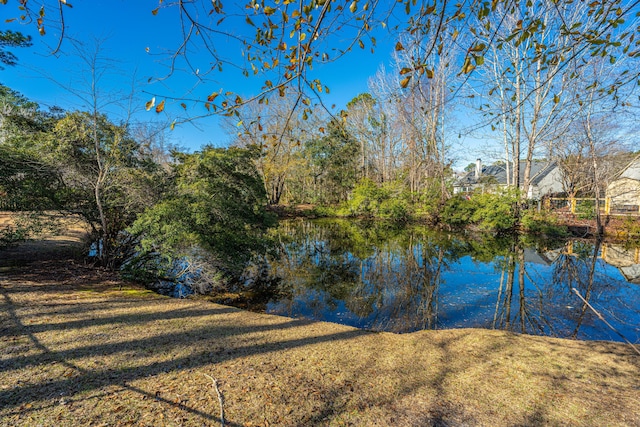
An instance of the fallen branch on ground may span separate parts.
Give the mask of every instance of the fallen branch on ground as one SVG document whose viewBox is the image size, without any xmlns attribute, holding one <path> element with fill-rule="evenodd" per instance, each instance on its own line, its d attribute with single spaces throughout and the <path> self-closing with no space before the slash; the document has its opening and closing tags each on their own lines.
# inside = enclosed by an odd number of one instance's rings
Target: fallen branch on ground
<svg viewBox="0 0 640 427">
<path fill-rule="evenodd" d="M 211 376 L 207 374 L 203 374 L 207 377 L 212 381 L 212 385 L 215 390 L 217 394 L 220 407 L 220 417 L 221 427 L 224 427 L 225 425 L 224 413 L 224 409 L 223 405 L 224 401 L 223 397 L 219 389 L 217 379 L 216 379 Z"/>
</svg>

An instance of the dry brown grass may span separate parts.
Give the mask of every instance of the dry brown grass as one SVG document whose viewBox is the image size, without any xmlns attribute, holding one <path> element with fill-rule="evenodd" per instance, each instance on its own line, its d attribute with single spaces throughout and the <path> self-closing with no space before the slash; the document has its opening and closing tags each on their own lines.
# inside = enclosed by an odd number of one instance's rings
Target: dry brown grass
<svg viewBox="0 0 640 427">
<path fill-rule="evenodd" d="M 59 260 L 35 262 L 1 271 L 0 372 L 0 425 L 86 426 L 90 425 L 183 426 L 219 425 L 219 401 L 208 375 L 218 379 L 228 426 L 376 425 L 380 426 L 471 425 L 501 426 L 534 425 L 640 425 L 640 359 L 629 347 L 616 343 L 571 341 L 484 330 L 427 331 L 403 335 L 365 332 L 345 326 L 252 313 L 199 300 L 177 300 L 159 296 L 130 284 L 120 282 L 110 273 Z"/>
</svg>

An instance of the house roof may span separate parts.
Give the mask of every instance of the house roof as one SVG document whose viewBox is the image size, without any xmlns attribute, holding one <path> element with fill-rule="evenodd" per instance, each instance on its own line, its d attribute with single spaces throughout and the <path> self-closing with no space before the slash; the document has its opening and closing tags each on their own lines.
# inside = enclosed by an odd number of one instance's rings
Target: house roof
<svg viewBox="0 0 640 427">
<path fill-rule="evenodd" d="M 620 172 L 617 178 L 627 178 L 640 181 L 640 155 L 638 155 Z"/>
<path fill-rule="evenodd" d="M 506 169 L 506 165 L 490 165 L 486 166 L 482 166 L 482 172 L 479 180 L 475 178 L 475 170 L 468 172 L 459 179 L 457 184 L 461 186 L 476 184 L 484 178 L 485 180 L 489 179 L 491 182 L 502 185 L 507 185 Z M 555 162 L 550 162 L 546 160 L 533 160 L 531 167 L 531 184 L 536 185 L 558 166 Z M 519 179 L 521 183 L 524 182 L 524 170 L 526 162 L 522 160 L 520 162 Z"/>
</svg>

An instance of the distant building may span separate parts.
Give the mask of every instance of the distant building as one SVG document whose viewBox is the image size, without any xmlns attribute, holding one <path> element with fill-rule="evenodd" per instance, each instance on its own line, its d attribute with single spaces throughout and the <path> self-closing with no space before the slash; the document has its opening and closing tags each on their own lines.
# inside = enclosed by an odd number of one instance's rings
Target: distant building
<svg viewBox="0 0 640 427">
<path fill-rule="evenodd" d="M 481 159 L 477 159 L 475 170 L 470 171 L 457 180 L 454 186 L 454 194 L 472 192 L 478 189 L 488 189 L 494 187 L 507 187 L 507 164 L 497 164 L 486 166 L 483 165 Z M 533 160 L 531 167 L 531 181 L 526 198 L 533 200 L 538 200 L 544 196 L 564 192 L 562 173 L 556 162 L 550 162 L 543 160 Z M 519 179 L 521 188 L 524 182 L 524 177 L 525 161 L 520 161 Z M 509 165 L 509 171 L 511 171 L 511 162 Z"/>
<path fill-rule="evenodd" d="M 607 198 L 609 196 L 611 205 L 618 209 L 638 210 L 640 205 L 640 155 L 638 155 L 611 181 L 607 187 Z"/>
</svg>

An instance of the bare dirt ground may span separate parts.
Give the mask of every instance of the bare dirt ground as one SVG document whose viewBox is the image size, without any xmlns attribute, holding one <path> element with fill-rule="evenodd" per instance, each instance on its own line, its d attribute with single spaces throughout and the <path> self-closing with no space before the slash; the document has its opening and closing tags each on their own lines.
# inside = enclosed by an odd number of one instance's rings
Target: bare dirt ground
<svg viewBox="0 0 640 427">
<path fill-rule="evenodd" d="M 57 240 L 47 239 L 42 246 L 0 254 L 0 426 L 208 426 L 221 425 L 221 406 L 226 426 L 305 426 L 309 425 L 404 426 L 517 426 L 521 425 L 616 426 L 640 425 L 640 358 L 628 345 L 605 342 L 585 342 L 519 335 L 501 331 L 463 329 L 421 332 L 403 335 L 367 332 L 339 325 L 253 313 L 200 300 L 178 300 L 156 295 L 136 285 L 120 281 L 114 273 L 89 267 L 74 255 L 80 240 L 71 235 Z M 221 405 L 213 378 L 223 399 Z"/>
</svg>

